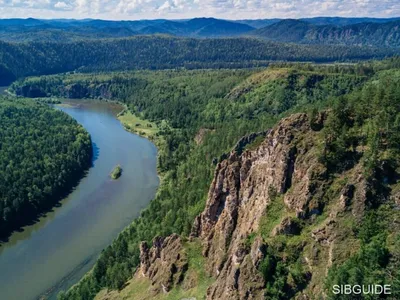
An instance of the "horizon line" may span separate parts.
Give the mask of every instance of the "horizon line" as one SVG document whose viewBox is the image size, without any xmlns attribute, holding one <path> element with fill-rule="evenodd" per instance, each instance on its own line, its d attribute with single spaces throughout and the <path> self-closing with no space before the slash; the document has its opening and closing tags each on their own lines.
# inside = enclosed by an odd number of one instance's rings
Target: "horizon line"
<svg viewBox="0 0 400 300">
<path fill-rule="evenodd" d="M 373 17 L 365 16 L 361 17 L 357 16 L 348 16 L 344 17 L 338 16 L 330 16 L 323 15 L 319 16 L 310 17 L 290 18 L 278 18 L 280 17 L 274 18 L 252 18 L 234 19 L 214 17 L 204 17 L 182 18 L 157 18 L 151 19 L 153 18 L 133 19 L 113 19 L 91 18 L 42 18 L 30 17 L 22 18 L 18 17 L 2 18 L 0 16 L 0 20 L 27 20 L 31 19 L 36 20 L 49 20 L 47 21 L 56 20 L 63 20 L 70 21 L 68 20 L 77 21 L 87 21 L 85 20 L 94 21 L 98 20 L 101 21 L 121 22 L 140 21 L 153 21 L 160 20 L 181 21 L 197 19 L 213 19 L 231 21 L 240 21 L 249 20 L 253 21 L 264 20 L 291 20 L 289 19 L 296 20 L 306 19 L 329 18 L 352 19 L 400 19 L 400 16 L 390 17 Z"/>
</svg>

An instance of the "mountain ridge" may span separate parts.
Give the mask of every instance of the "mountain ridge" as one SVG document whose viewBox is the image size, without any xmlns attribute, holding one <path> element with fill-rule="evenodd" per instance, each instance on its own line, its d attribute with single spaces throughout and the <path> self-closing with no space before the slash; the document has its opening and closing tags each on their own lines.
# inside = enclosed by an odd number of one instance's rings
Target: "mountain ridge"
<svg viewBox="0 0 400 300">
<path fill-rule="evenodd" d="M 250 35 L 279 41 L 302 42 L 325 42 L 316 39 L 308 41 L 304 35 L 308 32 L 321 26 L 328 29 L 334 26 L 346 29 L 349 26 L 357 26 L 349 28 L 360 28 L 361 24 L 368 23 L 370 27 L 385 28 L 386 24 L 400 20 L 400 18 L 377 19 L 369 18 L 315 17 L 317 18 L 287 19 L 234 20 L 228 20 L 213 18 L 196 18 L 185 20 L 172 20 L 162 19 L 148 20 L 118 21 L 94 19 L 77 20 L 73 19 L 63 19 L 47 20 L 28 18 L 30 19 L 0 19 L 0 40 L 15 41 L 40 40 L 48 35 L 48 31 L 59 32 L 63 35 L 63 39 L 75 40 L 74 39 L 125 37 L 146 34 L 167 34 L 176 36 L 200 38 L 209 38 L 230 37 Z M 288 22 L 297 22 L 298 26 L 294 28 L 287 27 Z M 293 33 L 304 34 L 293 38 Z M 368 40 L 369 36 L 365 36 L 363 43 Z M 369 34 L 360 29 L 363 35 Z M 331 40 L 332 43 L 341 41 Z M 294 33 L 287 30 L 294 29 Z M 299 32 L 300 28 L 304 32 Z"/>
<path fill-rule="evenodd" d="M 302 20 L 286 19 L 256 30 L 250 33 L 250 35 L 269 40 L 284 42 L 311 44 L 329 44 L 352 45 L 362 45 L 388 47 L 400 47 L 400 20 L 395 20 L 384 23 L 365 22 L 341 26 L 332 24 L 324 25 L 312 24 Z"/>
</svg>

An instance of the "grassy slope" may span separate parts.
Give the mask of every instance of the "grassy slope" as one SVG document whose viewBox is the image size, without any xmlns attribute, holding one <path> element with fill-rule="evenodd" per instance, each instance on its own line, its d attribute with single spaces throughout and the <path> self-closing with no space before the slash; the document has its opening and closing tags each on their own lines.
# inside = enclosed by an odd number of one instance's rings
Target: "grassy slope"
<svg viewBox="0 0 400 300">
<path fill-rule="evenodd" d="M 156 136 L 159 131 L 157 124 L 154 122 L 142 119 L 137 116 L 129 111 L 126 111 L 117 116 L 119 117 L 118 118 L 127 130 L 137 134 L 141 136 L 146 137 L 151 140 L 153 140 Z"/>
<path fill-rule="evenodd" d="M 205 299 L 207 289 L 212 282 L 214 281 L 212 277 L 208 276 L 204 270 L 204 258 L 201 253 L 202 247 L 199 241 L 193 241 L 191 242 L 186 242 L 184 246 L 184 250 L 188 258 L 189 270 L 185 276 L 185 280 L 190 282 L 193 288 L 186 289 L 182 287 L 178 287 L 174 289 L 167 294 L 160 294 L 156 296 L 150 294 L 149 291 L 151 288 L 151 283 L 149 279 L 141 277 L 140 278 L 136 277 L 128 281 L 123 290 L 119 291 L 109 291 L 105 289 L 99 292 L 95 299 L 96 300 L 111 300 L 124 299 L 147 300 L 171 300 L 187 298 Z"/>
</svg>

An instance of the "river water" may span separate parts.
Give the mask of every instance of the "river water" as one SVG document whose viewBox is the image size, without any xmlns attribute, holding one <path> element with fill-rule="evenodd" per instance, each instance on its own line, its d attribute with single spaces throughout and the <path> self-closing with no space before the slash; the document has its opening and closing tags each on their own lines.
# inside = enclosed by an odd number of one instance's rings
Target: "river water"
<svg viewBox="0 0 400 300">
<path fill-rule="evenodd" d="M 115 104 L 87 101 L 67 101 L 66 105 L 56 106 L 76 119 L 91 135 L 94 146 L 93 166 L 86 176 L 69 196 L 61 202 L 61 206 L 54 209 L 34 225 L 25 227 L 22 232 L 17 232 L 12 235 L 7 243 L 0 244 L 0 299 L 11 300 L 56 299 L 57 292 L 67 289 L 77 282 L 94 264 L 101 250 L 111 242 L 148 204 L 154 196 L 159 183 L 156 171 L 156 147 L 147 140 L 125 131 L 115 115 L 122 108 Z M 108 175 L 118 163 L 123 167 L 123 173 L 119 180 L 113 182 Z"/>
</svg>

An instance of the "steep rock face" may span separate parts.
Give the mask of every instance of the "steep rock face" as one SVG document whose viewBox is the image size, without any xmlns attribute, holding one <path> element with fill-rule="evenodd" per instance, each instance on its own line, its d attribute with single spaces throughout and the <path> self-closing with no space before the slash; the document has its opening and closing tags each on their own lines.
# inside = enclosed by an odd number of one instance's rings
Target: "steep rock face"
<svg viewBox="0 0 400 300">
<path fill-rule="evenodd" d="M 362 218 L 369 195 L 370 185 L 365 178 L 361 167 L 357 165 L 343 174 L 347 179 L 344 184 L 337 184 L 338 191 L 331 195 L 328 202 L 327 191 L 334 185 L 327 175 L 326 167 L 319 162 L 319 147 L 322 139 L 318 132 L 322 127 L 327 114 L 320 114 L 312 123 L 306 114 L 296 114 L 283 120 L 270 131 L 255 134 L 242 138 L 230 153 L 222 156 L 217 165 L 204 211 L 195 219 L 191 234 L 191 239 L 202 242 L 206 272 L 215 279 L 207 291 L 207 299 L 264 299 L 266 282 L 260 271 L 260 267 L 271 247 L 267 240 L 283 236 L 293 236 L 301 233 L 303 224 L 313 225 L 299 246 L 301 253 L 300 260 L 304 267 L 304 278 L 307 282 L 307 290 L 292 290 L 298 299 L 310 299 L 311 295 L 324 295 L 322 279 L 332 264 L 341 261 L 359 248 L 358 242 L 349 236 L 349 229 L 342 225 L 340 216 L 347 212 L 357 219 Z M 138 273 L 150 279 L 155 292 L 165 292 L 183 280 L 187 265 L 186 257 L 182 254 L 182 244 L 178 236 L 174 235 L 165 239 L 159 238 L 154 241 L 152 249 L 145 244 L 141 245 L 141 267 Z M 246 147 L 260 136 L 265 136 L 264 141 L 256 147 Z M 269 209 L 278 203 L 280 205 L 278 215 Z M 314 220 L 325 211 L 326 217 L 317 222 Z M 265 230 L 265 221 L 269 224 Z M 353 247 L 346 247 L 349 242 Z"/>
<path fill-rule="evenodd" d="M 255 151 L 245 151 L 240 155 L 236 150 L 232 151 L 227 159 L 218 164 L 215 173 L 215 177 L 210 189 L 205 210 L 195 221 L 192 232 L 192 237 L 200 237 L 204 242 L 204 249 L 203 254 L 207 259 L 207 271 L 216 278 L 216 282 L 208 289 L 207 299 L 263 299 L 264 280 L 257 269 L 258 265 L 264 254 L 265 248 L 260 239 L 256 239 L 249 250 L 244 244 L 246 237 L 258 230 L 262 218 L 271 200 L 272 194 L 285 194 L 285 202 L 289 209 L 294 210 L 299 215 L 309 213 L 313 208 L 310 204 L 312 187 L 309 179 L 316 176 L 318 163 L 311 163 L 311 156 L 308 152 L 313 142 L 311 138 L 308 142 L 305 137 L 311 135 L 310 124 L 306 114 L 298 114 L 283 120 L 275 128 L 268 133 L 264 142 Z M 296 230 L 288 220 L 279 231 Z"/>
<path fill-rule="evenodd" d="M 182 239 L 177 235 L 175 234 L 165 238 L 160 237 L 154 238 L 152 247 L 149 247 L 146 242 L 142 242 L 140 246 L 140 267 L 137 271 L 136 277 L 145 277 L 151 280 L 152 290 L 148 292 L 155 294 L 162 293 L 166 293 L 173 287 L 182 282 L 183 279 L 188 266 L 185 254 L 182 250 Z"/>
</svg>

